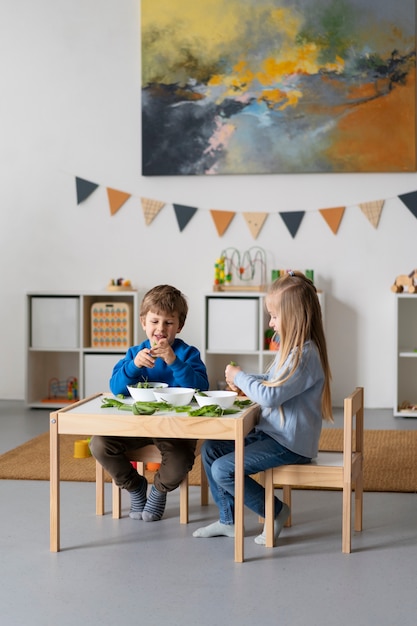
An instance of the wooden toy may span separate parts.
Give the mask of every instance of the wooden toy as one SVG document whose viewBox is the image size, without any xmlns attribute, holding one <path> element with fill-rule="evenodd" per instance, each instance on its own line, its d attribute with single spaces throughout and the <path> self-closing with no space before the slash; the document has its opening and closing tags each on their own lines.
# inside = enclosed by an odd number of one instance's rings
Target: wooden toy
<svg viewBox="0 0 417 626">
<path fill-rule="evenodd" d="M 132 319 L 132 315 L 130 303 L 118 302 L 96 302 L 91 305 L 91 348 L 116 349 L 127 349 L 132 343 L 133 336 Z"/>
<path fill-rule="evenodd" d="M 41 401 L 44 402 L 49 402 L 52 400 L 57 400 L 61 403 L 70 403 L 77 402 L 79 398 L 78 395 L 78 381 L 76 377 L 70 377 L 65 380 L 60 380 L 55 377 L 49 380 L 48 387 L 48 396 Z"/>
<path fill-rule="evenodd" d="M 222 251 L 221 256 L 216 260 L 213 291 L 264 291 L 266 282 L 266 256 L 263 248 L 253 247 L 241 253 L 236 248 L 228 248 Z"/>
<path fill-rule="evenodd" d="M 129 279 L 119 278 L 117 279 L 111 279 L 109 283 L 106 287 L 107 291 L 132 291 L 134 290 L 132 286 L 131 282 Z"/>
<path fill-rule="evenodd" d="M 409 293 L 417 293 L 417 269 L 415 269 L 407 275 L 400 275 L 395 279 L 395 283 L 391 286 L 391 290 L 395 293 L 399 293 L 403 292 L 405 287 Z"/>
</svg>

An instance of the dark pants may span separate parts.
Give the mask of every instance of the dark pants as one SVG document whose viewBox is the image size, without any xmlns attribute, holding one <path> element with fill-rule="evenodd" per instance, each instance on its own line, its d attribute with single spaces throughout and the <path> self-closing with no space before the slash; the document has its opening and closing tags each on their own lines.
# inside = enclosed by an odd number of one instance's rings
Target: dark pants
<svg viewBox="0 0 417 626">
<path fill-rule="evenodd" d="M 110 475 L 118 487 L 131 491 L 139 489 L 141 485 L 141 478 L 130 462 L 135 460 L 135 452 L 148 445 L 155 445 L 161 453 L 161 465 L 154 478 L 154 485 L 158 491 L 166 493 L 176 489 L 193 466 L 195 456 L 196 440 L 182 439 L 159 439 L 127 437 L 93 436 L 90 443 L 91 453 Z"/>
</svg>

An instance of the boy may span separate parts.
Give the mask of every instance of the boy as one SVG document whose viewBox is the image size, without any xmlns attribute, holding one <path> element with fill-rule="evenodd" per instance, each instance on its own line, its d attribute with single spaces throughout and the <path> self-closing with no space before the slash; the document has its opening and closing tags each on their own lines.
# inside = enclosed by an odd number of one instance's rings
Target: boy
<svg viewBox="0 0 417 626">
<path fill-rule="evenodd" d="M 140 306 L 140 321 L 147 338 L 140 345 L 131 347 L 123 358 L 115 365 L 110 382 L 110 389 L 115 395 L 120 394 L 128 395 L 127 386 L 146 381 L 153 382 L 164 382 L 173 387 L 190 387 L 204 391 L 209 388 L 206 368 L 196 347 L 187 344 L 176 336 L 183 328 L 188 312 L 188 306 L 184 295 L 177 289 L 169 285 L 158 285 L 146 293 Z M 196 440 L 151 438 L 94 436 L 91 440 L 90 447 L 93 455 L 107 471 L 118 486 L 127 490 L 130 494 L 131 503 L 130 518 L 148 521 L 156 521 L 161 519 L 165 510 L 166 494 L 178 487 L 193 465 Z M 150 444 L 156 445 L 160 451 L 162 459 L 161 465 L 154 478 L 154 483 L 147 497 L 147 479 L 139 475 L 130 462 L 134 457 L 134 451 Z"/>
</svg>

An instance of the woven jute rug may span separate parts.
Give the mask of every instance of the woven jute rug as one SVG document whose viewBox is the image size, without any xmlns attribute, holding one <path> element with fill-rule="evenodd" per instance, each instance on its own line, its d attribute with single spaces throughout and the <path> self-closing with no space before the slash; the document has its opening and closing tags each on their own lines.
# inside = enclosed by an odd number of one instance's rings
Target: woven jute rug
<svg viewBox="0 0 417 626">
<path fill-rule="evenodd" d="M 409 492 L 417 492 L 417 431 L 366 430 L 364 434 L 364 487 L 366 491 Z M 49 433 L 45 433 L 0 456 L 0 479 L 27 480 L 49 480 Z M 81 438 L 73 435 L 60 435 L 61 458 L 60 463 L 61 481 L 95 481 L 95 462 L 93 458 L 74 459 L 74 442 Z M 323 428 L 319 446 L 323 450 L 341 450 L 343 430 L 334 428 Z M 196 463 L 189 475 L 190 485 L 200 485 L 200 464 Z M 148 481 L 152 481 L 153 472 L 147 472 Z"/>
</svg>

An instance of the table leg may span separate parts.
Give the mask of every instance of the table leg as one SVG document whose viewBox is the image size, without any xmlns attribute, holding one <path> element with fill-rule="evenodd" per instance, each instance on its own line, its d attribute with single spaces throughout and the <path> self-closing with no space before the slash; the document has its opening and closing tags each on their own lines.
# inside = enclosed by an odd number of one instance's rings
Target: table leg
<svg viewBox="0 0 417 626">
<path fill-rule="evenodd" d="M 58 552 L 60 549 L 60 492 L 59 459 L 59 446 L 58 423 L 58 418 L 56 414 L 51 414 L 50 423 L 50 552 Z"/>
<path fill-rule="evenodd" d="M 235 562 L 244 562 L 244 447 L 243 424 L 239 422 L 235 442 Z"/>
</svg>

